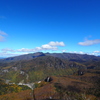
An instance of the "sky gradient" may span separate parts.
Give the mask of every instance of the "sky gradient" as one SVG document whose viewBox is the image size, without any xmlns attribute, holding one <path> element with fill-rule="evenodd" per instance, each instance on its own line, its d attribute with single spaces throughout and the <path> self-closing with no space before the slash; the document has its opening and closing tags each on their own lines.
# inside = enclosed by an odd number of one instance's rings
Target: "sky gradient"
<svg viewBox="0 0 100 100">
<path fill-rule="evenodd" d="M 61 52 L 76 53 L 85 54 L 83 53 L 88 54 L 100 55 L 100 0 L 0 0 L 0 57 L 7 57 L 30 53 L 39 52 Z"/>
</svg>

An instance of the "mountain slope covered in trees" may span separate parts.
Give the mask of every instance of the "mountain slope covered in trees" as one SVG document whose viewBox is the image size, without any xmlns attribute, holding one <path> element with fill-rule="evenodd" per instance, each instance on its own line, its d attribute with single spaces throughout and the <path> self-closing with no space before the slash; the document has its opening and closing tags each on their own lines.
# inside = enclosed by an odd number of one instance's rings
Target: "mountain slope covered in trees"
<svg viewBox="0 0 100 100">
<path fill-rule="evenodd" d="M 87 100 L 92 97 L 94 98 L 90 100 L 95 100 L 96 97 L 97 98 L 99 98 L 99 92 L 100 88 L 99 88 L 100 70 L 100 57 L 95 56 L 91 55 L 81 54 L 61 53 L 46 53 L 38 52 L 36 53 L 30 54 L 13 57 L 2 59 L 0 61 L 0 78 L 7 84 L 2 83 L 5 85 L 5 86 L 10 88 L 8 84 L 7 86 L 8 83 L 15 83 L 18 88 L 17 84 L 26 84 L 34 82 L 36 87 L 34 91 L 35 91 L 36 100 L 42 100 L 39 98 L 45 99 L 51 96 L 56 99 L 62 99 L 67 100 L 69 97 L 69 99 L 74 100 L 72 99 L 83 100 L 84 98 L 88 98 Z M 49 83 L 48 82 L 44 82 L 45 78 L 49 76 L 52 77 L 53 80 Z M 33 99 L 29 96 L 31 95 L 27 95 L 29 99 L 27 100 L 29 100 Z M 5 100 L 3 94 L 0 98 L 2 98 Z M 26 94 L 23 92 L 19 92 L 21 93 L 24 95 Z M 12 99 L 15 100 L 21 100 L 23 99 Z M 31 91 L 30 90 L 26 92 L 28 93 Z M 11 98 L 7 95 L 10 99 L 7 100 L 11 100 Z M 15 96 L 17 95 L 18 97 L 18 95 L 16 92 Z M 64 97 L 67 98 L 67 99 L 62 98 Z M 25 98 L 22 100 L 26 100 Z M 39 83 L 37 82 L 42 81 Z M 39 95 L 40 93 L 41 95 L 41 96 Z M 14 90 L 13 86 L 12 87 Z"/>
<path fill-rule="evenodd" d="M 22 55 L 13 57 L 11 57 L 0 60 L 0 62 L 10 62 L 15 61 L 26 60 L 30 60 L 38 57 L 45 56 L 50 56 L 57 57 L 61 59 L 64 59 L 72 61 L 75 61 L 82 62 L 80 61 L 84 62 L 88 60 L 97 61 L 99 61 L 100 59 L 100 57 L 92 55 L 83 54 L 69 53 L 48 53 L 36 52 L 38 53 L 34 53 Z"/>
<path fill-rule="evenodd" d="M 17 83 L 18 82 L 22 80 L 23 78 L 26 82 L 30 81 L 35 80 L 33 81 L 38 81 L 49 75 L 68 75 L 76 73 L 79 70 L 85 72 L 87 68 L 88 69 L 100 69 L 100 58 L 92 55 L 85 55 L 87 54 L 82 55 L 78 54 L 62 53 L 45 53 L 39 52 L 37 53 L 36 53 L 24 55 L 2 59 L 0 61 L 0 71 L 1 75 L 0 77 L 3 78 L 7 79 L 11 79 L 11 81 L 15 81 L 15 79 Z M 27 76 L 28 75 L 29 75 L 27 80 Z"/>
</svg>

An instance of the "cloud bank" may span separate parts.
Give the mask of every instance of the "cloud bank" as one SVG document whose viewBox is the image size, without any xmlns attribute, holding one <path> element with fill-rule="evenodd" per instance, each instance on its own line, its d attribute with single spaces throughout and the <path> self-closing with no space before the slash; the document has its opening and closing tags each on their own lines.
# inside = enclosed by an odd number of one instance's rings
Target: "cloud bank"
<svg viewBox="0 0 100 100">
<path fill-rule="evenodd" d="M 1 49 L 1 51 L 0 55 L 5 55 L 9 56 L 10 54 L 11 56 L 14 55 L 14 54 L 17 55 L 24 54 L 34 52 L 47 51 L 47 50 L 56 51 L 60 49 L 58 47 L 60 46 L 61 47 L 65 46 L 64 42 L 60 42 L 56 41 L 57 42 L 52 41 L 47 44 L 41 45 L 40 47 L 32 48 L 34 49 L 23 48 L 15 50 L 7 48 Z M 2 32 L 2 34 L 6 34 L 4 33 Z M 13 55 L 11 55 L 11 54 L 12 54 Z"/>
<path fill-rule="evenodd" d="M 58 50 L 58 46 L 65 46 L 64 42 L 59 42 L 57 41 L 55 42 L 52 41 L 47 44 L 42 45 L 42 46 L 31 49 L 24 48 L 16 50 L 19 52 L 36 52 L 46 50 Z"/>
<path fill-rule="evenodd" d="M 80 42 L 77 44 L 84 46 L 88 46 L 96 44 L 99 44 L 100 43 L 100 39 L 96 39 L 94 40 L 85 40 L 84 42 Z"/>
</svg>

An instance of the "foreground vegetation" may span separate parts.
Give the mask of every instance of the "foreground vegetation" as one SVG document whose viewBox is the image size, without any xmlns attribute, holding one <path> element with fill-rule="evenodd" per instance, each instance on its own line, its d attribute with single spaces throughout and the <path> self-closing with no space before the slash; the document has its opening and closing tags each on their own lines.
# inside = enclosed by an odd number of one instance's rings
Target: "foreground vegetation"
<svg viewBox="0 0 100 100">
<path fill-rule="evenodd" d="M 16 93 L 24 90 L 31 89 L 29 87 L 25 86 L 21 86 L 14 84 L 8 84 L 4 83 L 4 81 L 0 79 L 0 95 L 9 94 L 9 93 L 13 93 L 17 92 Z"/>
<path fill-rule="evenodd" d="M 62 76 L 52 76 L 52 81 L 50 82 L 40 81 L 42 82 L 38 83 L 36 81 L 35 86 L 34 92 L 35 96 L 35 100 L 42 100 L 47 98 L 51 99 L 49 98 L 60 100 L 100 100 L 100 74 L 99 76 L 100 71 L 96 70 L 88 70 L 88 72 L 83 75 L 80 75 L 82 76 L 76 74 L 76 72 L 74 75 Z M 0 100 L 32 100 L 32 96 L 33 94 L 32 90 L 25 90 L 23 91 L 21 86 L 20 88 L 19 86 L 15 89 L 14 87 L 12 92 L 8 92 L 7 94 L 4 95 L 3 93 L 0 97 Z M 13 85 L 13 87 L 15 86 L 16 88 L 16 85 Z M 17 92 L 19 93 L 16 93 Z"/>
</svg>

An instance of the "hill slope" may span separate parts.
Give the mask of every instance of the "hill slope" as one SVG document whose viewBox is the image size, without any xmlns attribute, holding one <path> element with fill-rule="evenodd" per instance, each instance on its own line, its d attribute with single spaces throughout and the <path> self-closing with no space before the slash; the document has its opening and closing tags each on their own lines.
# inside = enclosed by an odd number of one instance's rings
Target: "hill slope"
<svg viewBox="0 0 100 100">
<path fill-rule="evenodd" d="M 17 84 L 18 83 L 32 83 L 32 82 L 36 83 L 35 85 L 36 89 L 34 91 L 36 98 L 36 100 L 47 99 L 45 98 L 50 98 L 50 96 L 54 99 L 60 99 L 69 100 L 67 99 L 74 100 L 72 99 L 81 100 L 89 100 L 87 99 L 94 100 L 99 100 L 98 98 L 100 93 L 99 90 L 100 90 L 98 82 L 99 84 L 100 80 L 100 57 L 98 57 L 90 55 L 68 54 L 70 53 L 43 53 L 40 52 L 36 53 L 25 55 L 14 57 L 12 57 L 1 60 L 0 65 L 0 78 L 7 82 L 8 80 L 13 83 L 13 82 Z M 22 96 L 23 94 L 23 100 L 31 100 L 31 98 L 29 94 L 30 91 L 21 92 Z M 47 76 L 51 76 L 52 80 L 49 84 L 49 82 L 44 82 L 44 81 Z M 9 95 L 11 96 L 5 95 L 5 96 L 0 96 L 0 99 L 7 97 L 10 98 L 7 100 L 13 100 L 9 97 L 12 97 L 10 93 Z M 16 93 L 14 98 L 16 98 L 16 95 L 19 99 L 20 98 L 19 94 Z M 24 98 L 26 94 L 24 93 L 28 93 L 27 97 L 25 98 Z M 38 81 L 43 81 L 40 83 L 38 83 Z"/>
<path fill-rule="evenodd" d="M 38 53 L 27 54 L 13 57 L 10 57 L 0 60 L 0 62 L 5 62 L 3 63 L 7 62 L 10 62 L 23 60 L 30 60 L 37 57 L 44 56 L 45 56 L 45 54 L 41 52 L 36 52 Z"/>
<path fill-rule="evenodd" d="M 69 61 L 66 61 L 56 57 L 48 56 L 40 56 L 42 57 L 37 57 L 31 60 L 21 61 L 12 62 L 6 63 L 1 63 L 0 65 L 1 65 L 0 69 L 1 67 L 1 72 L 0 70 L 1 75 L 0 77 L 5 79 L 9 79 L 15 82 L 18 82 L 24 79 L 24 80 L 28 82 L 31 81 L 31 82 L 33 81 L 37 81 L 41 80 L 45 77 L 49 76 L 50 75 L 67 75 L 72 74 L 76 71 L 77 71 L 78 68 L 83 68 L 84 70 L 85 66 L 84 65 L 77 63 Z M 26 78 L 27 76 L 28 74 L 28 79 Z"/>
<path fill-rule="evenodd" d="M 17 83 L 24 79 L 25 82 L 29 82 L 42 80 L 44 77 L 52 75 L 59 76 L 70 75 L 76 73 L 79 69 L 79 71 L 86 72 L 87 69 L 100 69 L 100 58 L 95 56 L 87 55 L 72 54 L 66 53 L 43 53 L 40 52 L 36 53 L 25 55 L 14 57 L 12 57 L 0 60 L 0 70 L 1 78 L 8 79 L 14 82 L 18 82 Z"/>
</svg>

